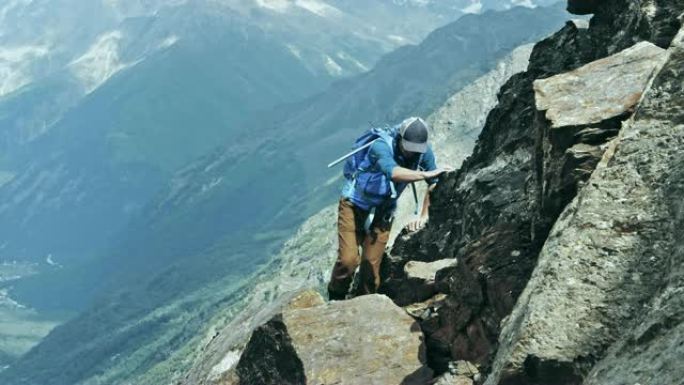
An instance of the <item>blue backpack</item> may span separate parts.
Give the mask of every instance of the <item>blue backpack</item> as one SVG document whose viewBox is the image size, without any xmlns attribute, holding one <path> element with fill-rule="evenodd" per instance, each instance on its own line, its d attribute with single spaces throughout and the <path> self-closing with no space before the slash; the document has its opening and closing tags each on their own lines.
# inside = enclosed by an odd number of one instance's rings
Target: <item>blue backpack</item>
<svg viewBox="0 0 684 385">
<path fill-rule="evenodd" d="M 394 141 L 399 132 L 397 127 L 391 128 L 372 128 L 359 137 L 355 142 L 353 146 L 353 151 L 347 156 L 343 171 L 344 176 L 347 181 L 343 190 L 343 195 L 349 197 L 356 196 L 373 207 L 381 206 L 389 199 L 393 199 L 397 197 L 396 189 L 394 184 L 377 166 L 372 163 L 368 156 L 371 145 L 379 140 L 385 141 L 389 145 L 390 151 L 394 151 Z"/>
<path fill-rule="evenodd" d="M 370 161 L 368 155 L 371 145 L 379 140 L 386 141 L 392 153 L 394 149 L 394 141 L 399 133 L 399 126 L 382 128 L 372 128 L 359 137 L 354 143 L 353 151 L 330 163 L 328 167 L 332 167 L 346 159 L 343 172 L 346 180 L 342 193 L 346 197 L 356 196 L 369 203 L 374 213 L 375 207 L 385 204 L 388 198 L 393 199 L 397 197 L 396 187 L 392 181 L 374 165 Z M 415 184 L 411 182 L 415 204 L 415 214 L 418 215 L 419 207 Z M 417 162 L 420 164 L 423 155 Z M 373 166 L 377 168 L 372 170 Z"/>
</svg>

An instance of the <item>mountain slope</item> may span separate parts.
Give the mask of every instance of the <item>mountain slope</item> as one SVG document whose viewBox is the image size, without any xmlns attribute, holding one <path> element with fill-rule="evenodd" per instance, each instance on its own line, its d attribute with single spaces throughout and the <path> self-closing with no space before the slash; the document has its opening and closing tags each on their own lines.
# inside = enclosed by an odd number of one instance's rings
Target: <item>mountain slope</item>
<svg viewBox="0 0 684 385">
<path fill-rule="evenodd" d="M 140 209 L 172 171 L 238 134 L 236 130 L 252 129 L 261 125 L 252 121 L 277 104 L 293 102 L 323 90 L 332 81 L 369 70 L 381 55 L 401 45 L 420 41 L 429 31 L 460 16 L 461 12 L 390 3 L 377 5 L 382 12 L 348 12 L 319 1 L 281 2 L 265 1 L 117 1 L 91 0 L 27 1 L 14 0 L 1 7 L 0 50 L 0 70 L 0 172 L 2 176 L 0 191 L 4 200 L 0 259 L 40 262 L 50 253 L 65 266 L 96 254 L 116 230 Z M 387 18 L 401 18 L 415 10 L 421 16 L 409 24 L 379 22 Z M 101 212 L 108 220 L 98 220 L 87 213 Z M 87 230 L 99 228 L 99 235 Z M 89 240 L 79 246 L 80 238 Z"/>
<path fill-rule="evenodd" d="M 430 36 L 421 46 L 407 48 L 380 61 L 372 73 L 333 85 L 328 91 L 306 102 L 282 109 L 279 124 L 246 135 L 234 143 L 205 156 L 177 173 L 166 190 L 144 209 L 144 215 L 132 222 L 105 260 L 109 263 L 98 283 L 109 283 L 108 291 L 81 315 L 54 330 L 45 340 L 0 376 L 4 380 L 19 384 L 39 382 L 43 385 L 94 381 L 105 377 L 104 383 L 118 383 L 158 368 L 150 382 L 171 378 L 188 367 L 196 345 L 196 326 L 216 315 L 222 304 L 233 302 L 244 278 L 266 260 L 303 220 L 335 198 L 337 185 L 325 184 L 330 175 L 321 169 L 332 152 L 346 147 L 367 117 L 386 116 L 386 110 L 398 116 L 428 112 L 443 103 L 446 98 L 495 66 L 497 61 L 520 44 L 542 37 L 565 20 L 566 14 L 557 7 L 548 9 L 514 9 L 504 13 L 489 13 L 465 18 Z M 417 103 L 417 96 L 403 93 L 415 91 L 393 84 L 397 78 L 408 78 L 420 73 L 425 83 L 413 85 L 424 94 L 433 93 L 433 98 Z M 482 30 L 493 25 L 500 35 L 484 40 Z M 354 110 L 374 99 L 383 102 L 372 109 Z M 434 60 L 420 60 L 411 53 L 433 54 Z M 61 369 L 73 362 L 68 373 Z"/>
<path fill-rule="evenodd" d="M 403 285 L 405 289 L 386 292 L 409 313 L 425 334 L 425 346 L 415 347 L 406 356 L 426 364 L 438 374 L 430 383 L 503 385 L 680 384 L 684 375 L 684 304 L 682 300 L 684 257 L 679 229 L 684 213 L 681 198 L 684 188 L 684 123 L 682 119 L 684 42 L 684 3 L 667 1 L 634 2 L 619 0 L 597 1 L 569 0 L 569 9 L 594 15 L 589 24 L 572 22 L 534 46 L 527 71 L 513 76 L 501 89 L 498 104 L 490 113 L 473 152 L 457 173 L 448 176 L 439 184 L 432 201 L 430 226 L 413 236 L 400 238 L 393 249 L 382 283 Z M 278 378 L 306 377 L 299 384 L 338 374 L 337 361 L 328 358 L 341 350 L 351 357 L 363 337 L 356 334 L 355 322 L 341 321 L 339 329 L 335 313 L 367 312 L 358 297 L 341 308 L 337 302 L 281 311 L 254 332 L 239 360 L 232 351 L 231 362 L 238 361 L 235 373 L 224 376 L 222 384 L 250 383 L 279 384 Z M 359 377 L 371 375 L 388 360 L 355 362 Z M 419 383 L 398 364 L 395 373 L 407 384 Z M 403 348 L 411 346 L 401 334 L 383 336 Z M 297 363 L 289 366 L 269 364 L 275 355 L 280 363 Z M 353 384 L 353 374 L 337 382 Z M 327 339 L 334 334 L 336 344 Z"/>
<path fill-rule="evenodd" d="M 198 384 L 211 383 L 225 375 L 235 361 L 231 360 L 240 350 L 251 330 L 264 322 L 297 291 L 311 287 L 323 290 L 329 278 L 330 270 L 337 255 L 337 235 L 336 230 L 337 204 L 325 208 L 308 219 L 298 229 L 295 235 L 288 239 L 284 246 L 246 286 L 242 298 L 237 304 L 225 308 L 220 312 L 238 311 L 234 316 L 207 322 L 207 343 L 195 360 L 186 377 L 186 384 Z M 496 103 L 496 91 L 511 75 L 525 69 L 532 45 L 518 47 L 499 63 L 496 68 L 454 95 L 427 119 L 431 126 L 435 153 L 440 164 L 457 164 L 467 157 L 474 142 L 474 136 L 480 128 L 488 112 Z M 413 213 L 413 200 L 409 193 L 401 197 L 393 231 L 393 239 Z"/>
</svg>

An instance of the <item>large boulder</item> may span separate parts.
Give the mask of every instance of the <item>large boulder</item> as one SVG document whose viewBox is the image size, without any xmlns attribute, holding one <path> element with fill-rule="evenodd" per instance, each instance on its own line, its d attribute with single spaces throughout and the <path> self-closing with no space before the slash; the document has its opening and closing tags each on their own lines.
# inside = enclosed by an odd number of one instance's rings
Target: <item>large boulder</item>
<svg viewBox="0 0 684 385">
<path fill-rule="evenodd" d="M 640 42 L 629 48 L 609 57 L 595 61 L 572 71 L 534 82 L 537 110 L 546 111 L 546 118 L 552 122 L 551 128 L 570 126 L 581 126 L 595 124 L 633 111 L 656 67 L 662 62 L 665 50 L 649 42 Z"/>
<path fill-rule="evenodd" d="M 244 385 L 329 384 L 357 384 L 361 385 L 402 384 L 424 384 L 432 379 L 432 370 L 425 365 L 425 352 L 422 333 L 416 322 L 402 309 L 395 305 L 388 297 L 380 295 L 366 295 L 346 301 L 337 301 L 308 308 L 288 309 L 262 326 L 255 330 L 236 368 L 238 383 Z"/>
<path fill-rule="evenodd" d="M 649 42 L 640 42 L 631 47 L 605 58 L 594 61 L 574 70 L 534 82 L 535 104 L 540 113 L 535 124 L 540 135 L 539 146 L 539 171 L 541 196 L 540 207 L 542 216 L 548 221 L 556 218 L 590 176 L 607 147 L 606 143 L 617 135 L 624 120 L 632 114 L 644 91 L 655 69 L 661 64 L 665 56 L 665 50 Z"/>
<path fill-rule="evenodd" d="M 684 243 L 679 235 L 684 221 L 684 207 L 681 201 L 684 191 L 684 72 L 684 29 L 667 52 L 666 63 L 659 71 L 632 119 L 626 122 L 618 138 L 613 141 L 585 187 L 563 213 L 551 232 L 539 257 L 538 265 L 511 315 L 505 322 L 500 338 L 500 347 L 486 384 L 637 384 L 662 385 L 680 383 L 684 375 L 684 296 Z"/>
</svg>

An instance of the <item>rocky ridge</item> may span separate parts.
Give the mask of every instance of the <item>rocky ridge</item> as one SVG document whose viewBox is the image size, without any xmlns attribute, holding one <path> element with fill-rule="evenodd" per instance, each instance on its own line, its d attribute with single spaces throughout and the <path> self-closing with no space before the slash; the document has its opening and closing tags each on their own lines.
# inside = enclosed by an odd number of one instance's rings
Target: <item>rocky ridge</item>
<svg viewBox="0 0 684 385">
<path fill-rule="evenodd" d="M 577 383 L 599 384 L 641 383 L 652 384 L 675 384 L 683 378 L 684 371 L 678 363 L 684 355 L 682 331 L 684 316 L 681 297 L 674 294 L 683 290 L 681 242 L 676 235 L 683 214 L 680 199 L 684 190 L 682 148 L 684 144 L 684 126 L 680 109 L 684 100 L 682 69 L 684 57 L 684 28 L 672 44 L 666 55 L 659 53 L 659 70 L 633 117 L 624 124 L 618 137 L 614 139 L 587 184 L 563 213 L 555 225 L 540 255 L 537 267 L 510 317 L 504 324 L 493 372 L 486 384 L 515 383 L 523 381 Z"/>
<path fill-rule="evenodd" d="M 459 362 L 470 361 L 483 375 L 473 374 L 466 380 L 493 384 L 679 384 L 684 375 L 681 365 L 684 316 L 682 297 L 682 242 L 676 235 L 684 217 L 680 196 L 684 190 L 684 121 L 681 115 L 682 97 L 683 31 L 675 37 L 681 25 L 684 3 L 668 1 L 575 1 L 568 2 L 570 11 L 594 14 L 588 26 L 573 22 L 535 46 L 526 72 L 513 76 L 499 92 L 499 103 L 489 114 L 472 156 L 466 160 L 459 171 L 441 182 L 434 196 L 429 227 L 415 235 L 399 237 L 383 267 L 385 292 L 413 315 L 425 334 L 428 366 L 441 376 L 438 383 L 460 383 L 454 376 Z M 402 284 L 431 274 L 416 274 L 413 267 L 431 265 L 446 258 L 458 261 L 435 272 L 434 291 L 392 290 L 391 283 Z"/>
<path fill-rule="evenodd" d="M 629 90 L 612 83 L 615 90 L 622 90 L 618 111 L 607 112 L 599 118 L 578 119 L 569 126 L 548 120 L 543 111 L 537 111 L 537 104 L 541 99 L 535 97 L 535 81 L 575 70 L 592 62 L 585 70 L 601 66 L 597 61 L 632 47 L 625 55 L 643 50 L 658 56 L 659 49 L 650 43 L 634 44 L 646 40 L 665 48 L 676 30 L 671 29 L 672 21 L 662 18 L 662 12 L 674 5 L 666 2 L 655 14 L 649 7 L 639 8 L 631 2 L 607 1 L 597 8 L 588 28 L 570 22 L 559 32 L 535 46 L 527 72 L 512 78 L 501 90 L 498 105 L 489 116 L 474 152 L 457 174 L 444 182 L 436 191 L 430 228 L 414 237 L 397 243 L 392 252 L 389 280 L 407 260 L 431 261 L 443 258 L 458 258 L 459 265 L 438 274 L 437 290 L 449 296 L 436 318 L 423 323 L 431 366 L 438 371 L 445 371 L 451 360 L 467 359 L 487 368 L 497 350 L 500 321 L 509 315 L 528 281 L 552 225 L 586 182 L 605 151 L 609 140 L 617 135 L 623 122 L 630 116 L 657 61 L 652 60 L 639 77 L 640 82 L 629 82 L 630 86 L 643 89 Z M 630 58 L 610 70 L 617 76 L 637 73 Z M 594 113 L 595 104 L 587 103 L 587 111 Z M 544 82 L 538 82 L 537 88 L 543 87 Z"/>
</svg>

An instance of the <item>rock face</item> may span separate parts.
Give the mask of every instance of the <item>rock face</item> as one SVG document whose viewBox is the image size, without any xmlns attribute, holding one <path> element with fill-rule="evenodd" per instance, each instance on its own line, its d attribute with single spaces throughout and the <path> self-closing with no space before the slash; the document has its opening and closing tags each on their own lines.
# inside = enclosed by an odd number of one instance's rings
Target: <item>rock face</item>
<svg viewBox="0 0 684 385">
<path fill-rule="evenodd" d="M 425 353 L 420 329 L 415 321 L 387 297 L 379 295 L 368 295 L 349 300 L 300 309 L 289 309 L 256 330 L 253 334 L 236 368 L 240 384 L 278 385 L 287 384 L 424 384 L 431 380 L 432 372 L 425 364 Z"/>
<path fill-rule="evenodd" d="M 380 291 L 388 295 L 400 306 L 405 306 L 427 300 L 437 294 L 436 277 L 439 272 L 445 269 L 451 268 L 457 265 L 457 259 L 444 259 L 433 262 L 410 261 L 405 264 L 402 272 L 394 272 L 389 274 L 390 278 L 385 280 Z"/>
<path fill-rule="evenodd" d="M 431 128 L 430 141 L 435 144 L 433 148 L 437 161 L 439 165 L 447 165 L 457 168 L 471 153 L 478 135 L 484 124 L 489 111 L 497 105 L 497 90 L 513 75 L 524 71 L 528 64 L 533 44 L 526 44 L 515 49 L 498 63 L 494 69 L 450 97 L 445 104 L 429 116 L 427 120 Z M 414 213 L 415 207 L 414 199 L 410 191 L 406 191 L 400 198 L 398 202 L 398 207 L 388 246 L 391 247 L 394 241 L 408 223 L 416 218 Z M 419 197 L 423 196 L 427 186 L 423 183 L 417 183 Z"/>
<path fill-rule="evenodd" d="M 632 47 L 609 57 L 587 64 L 579 69 L 534 82 L 535 97 L 537 110 L 546 111 L 546 118 L 552 122 L 551 128 L 596 124 L 608 119 L 631 112 L 640 98 L 654 70 L 659 64 L 664 55 L 664 50 L 648 42 L 640 42 Z"/>
<path fill-rule="evenodd" d="M 595 12 L 598 4 L 601 0 L 569 0 L 567 10 L 571 13 L 581 15 L 590 14 Z"/>
<path fill-rule="evenodd" d="M 684 102 L 684 29 L 668 52 L 666 63 L 657 76 L 633 118 L 627 122 L 585 187 L 560 217 L 541 252 L 538 265 L 526 289 L 502 332 L 500 349 L 488 384 L 511 383 L 616 384 L 634 383 L 653 384 L 676 384 L 684 378 L 684 367 L 680 364 L 684 355 L 684 301 L 681 292 L 684 288 L 684 257 L 681 238 L 678 234 L 684 214 L 681 198 L 684 194 L 684 114 L 681 108 Z M 604 356 L 585 379 L 596 359 Z"/>
<path fill-rule="evenodd" d="M 534 47 L 527 72 L 513 76 L 499 93 L 499 103 L 489 115 L 472 155 L 455 175 L 445 178 L 434 194 L 429 227 L 412 237 L 398 239 L 391 253 L 390 266 L 386 267 L 388 281 L 409 261 L 430 262 L 445 258 L 457 258 L 459 264 L 437 275 L 436 289 L 448 295 L 435 317 L 420 322 L 427 339 L 429 365 L 438 372 L 446 371 L 451 360 L 468 360 L 488 368 L 497 349 L 501 321 L 509 315 L 533 272 L 540 252 L 552 227 L 561 213 L 586 183 L 612 140 L 619 132 L 623 121 L 629 118 L 631 110 L 646 86 L 645 82 L 662 53 L 657 47 L 668 48 L 681 23 L 674 17 L 684 12 L 684 2 L 646 1 L 640 2 L 607 0 L 593 3 L 593 16 L 586 30 L 572 22 Z M 536 110 L 537 100 L 533 84 L 540 79 L 538 90 L 545 89 L 564 78 L 551 78 L 559 73 L 585 84 L 578 98 L 593 100 L 602 112 L 569 119 L 557 113 L 547 120 L 545 114 Z M 611 63 L 642 68 L 637 71 L 639 82 L 632 81 L 609 99 L 591 95 L 592 87 L 586 76 L 611 67 Z M 551 106 L 564 98 L 547 97 L 538 99 Z M 629 56 L 642 58 L 635 61 L 624 59 Z M 601 105 L 612 101 L 615 106 Z"/>
</svg>

